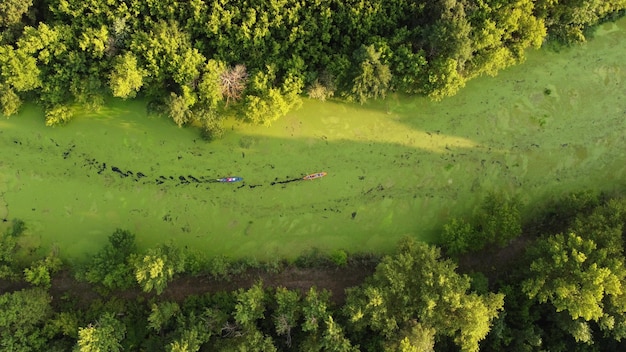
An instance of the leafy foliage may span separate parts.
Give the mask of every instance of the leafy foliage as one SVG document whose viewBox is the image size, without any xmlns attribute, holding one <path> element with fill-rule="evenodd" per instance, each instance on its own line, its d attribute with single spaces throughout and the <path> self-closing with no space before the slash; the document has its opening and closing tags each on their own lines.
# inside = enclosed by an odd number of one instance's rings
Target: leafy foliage
<svg viewBox="0 0 626 352">
<path fill-rule="evenodd" d="M 4 0 L 0 5 L 0 27 L 7 27 L 14 24 L 21 22 L 22 17 L 28 10 L 33 3 L 33 0 Z"/>
<path fill-rule="evenodd" d="M 288 290 L 282 287 L 276 288 L 275 299 L 277 306 L 272 317 L 277 335 L 284 335 L 286 339 L 286 343 L 287 347 L 291 347 L 292 343 L 291 330 L 296 326 L 301 314 L 300 300 L 300 296 L 298 292 Z"/>
<path fill-rule="evenodd" d="M 52 309 L 50 305 L 51 299 L 48 293 L 41 289 L 27 289 L 11 293 L 7 293 L 0 295 L 0 349 L 7 351 L 24 351 L 42 350 L 45 348 L 47 340 L 43 333 L 43 327 L 47 320 L 51 317 Z"/>
<path fill-rule="evenodd" d="M 119 56 L 114 60 L 113 69 L 110 75 L 109 85 L 113 96 L 123 98 L 134 97 L 141 88 L 143 84 L 143 80 L 147 72 L 138 66 L 138 62 L 136 56 L 131 52 L 126 52 L 123 56 Z"/>
<path fill-rule="evenodd" d="M 8 117 L 17 113 L 22 103 L 20 98 L 13 89 L 8 85 L 0 85 L 0 112 L 4 115 Z"/>
<path fill-rule="evenodd" d="M 174 302 L 164 302 L 160 304 L 153 304 L 150 315 L 148 317 L 148 327 L 158 332 L 172 320 L 170 319 L 174 317 L 180 312 L 180 308 L 178 304 Z"/>
<path fill-rule="evenodd" d="M 210 138 L 217 137 L 219 129 L 203 118 L 214 115 L 217 109 L 246 120 L 267 125 L 299 106 L 297 97 L 305 86 L 310 97 L 322 100 L 338 96 L 363 102 L 385 96 L 390 91 L 427 95 L 436 100 L 455 94 L 470 79 L 485 74 L 494 75 L 501 70 L 524 60 L 526 49 L 540 47 L 548 35 L 566 42 L 584 40 L 584 29 L 626 9 L 623 0 L 591 1 L 515 0 L 493 1 L 449 1 L 311 0 L 212 1 L 196 0 L 181 3 L 173 0 L 155 1 L 127 0 L 48 0 L 43 7 L 30 1 L 4 0 L 0 6 L 0 99 L 4 115 L 15 114 L 21 99 L 35 97 L 45 106 L 50 126 L 66 122 L 73 116 L 61 108 L 78 104 L 96 109 L 108 94 L 127 99 L 139 94 L 156 101 L 170 103 L 168 113 L 179 126 L 188 123 L 204 127 Z M 264 77 L 271 77 L 261 85 L 254 81 Z M 37 28 L 31 26 L 37 18 Z"/>
<path fill-rule="evenodd" d="M 490 193 L 485 198 L 475 216 L 474 224 L 471 224 L 462 219 L 454 218 L 449 221 L 444 227 L 442 235 L 442 242 L 448 253 L 452 255 L 462 254 L 472 251 L 477 251 L 493 244 L 503 247 L 522 233 L 522 227 L 521 208 L 522 204 L 518 197 L 508 197 L 502 194 Z"/>
<path fill-rule="evenodd" d="M 162 301 L 154 295 L 140 295 L 134 300 L 105 297 L 93 300 L 87 309 L 68 292 L 59 297 L 52 308 L 50 295 L 40 288 L 12 292 L 0 295 L 0 349 L 26 351 L 34 350 L 119 351 L 123 350 L 214 351 L 445 351 L 449 350 L 524 351 L 545 350 L 554 351 L 621 350 L 626 333 L 626 307 L 623 290 L 626 277 L 623 236 L 626 219 L 626 200 L 580 196 L 564 198 L 580 200 L 565 213 L 576 213 L 565 233 L 549 234 L 536 240 L 517 265 L 502 266 L 506 271 L 494 278 L 490 273 L 475 272 L 465 264 L 462 269 L 471 272 L 472 277 L 458 273 L 455 262 L 441 257 L 438 248 L 409 239 L 401 243 L 397 253 L 383 257 L 373 274 L 363 285 L 349 289 L 346 302 L 341 308 L 331 304 L 329 292 L 312 287 L 304 294 L 284 288 L 264 288 L 260 282 L 248 289 L 189 297 L 183 301 Z M 145 276 L 140 284 L 159 294 L 175 274 L 185 269 L 185 255 L 173 245 L 162 245 L 139 256 L 135 254 L 134 235 L 118 229 L 109 239 L 110 244 L 95 256 L 100 264 L 122 263 Z M 26 229 L 23 222 L 15 221 L 4 237 L 2 259 L 11 270 L 23 270 L 13 264 L 17 246 L 10 244 Z M 489 216 L 480 215 L 474 223 L 496 224 L 493 228 L 508 229 L 512 211 L 499 212 L 484 206 Z M 213 265 L 217 277 L 242 272 L 243 268 L 260 268 L 258 263 L 238 264 L 220 257 Z M 34 261 L 29 269 L 31 282 L 45 286 L 47 277 L 39 267 L 56 265 L 43 259 Z M 318 266 L 321 260 L 328 265 L 332 260 L 314 251 L 298 264 Z M 458 222 L 450 227 L 457 232 L 467 232 L 468 223 Z"/>
<path fill-rule="evenodd" d="M 381 62 L 381 58 L 382 52 L 378 50 L 372 45 L 367 46 L 363 46 L 355 52 L 355 58 L 358 63 L 358 71 L 353 84 L 352 91 L 357 101 L 362 104 L 371 98 L 384 98 L 389 88 L 392 77 L 389 66 Z"/>
<path fill-rule="evenodd" d="M 503 306 L 503 295 L 497 294 L 479 295 L 467 292 L 470 286 L 469 278 L 456 273 L 454 264 L 447 260 L 440 260 L 439 249 L 408 239 L 400 246 L 399 253 L 395 256 L 386 258 L 379 264 L 373 277 L 363 286 L 349 291 L 346 305 L 344 310 L 350 321 L 358 331 L 367 328 L 382 334 L 388 340 L 393 339 L 399 331 L 405 329 L 415 320 L 421 323 L 423 327 L 436 329 L 436 335 L 453 336 L 458 346 L 465 351 L 477 351 L 479 341 L 485 338 L 490 328 L 491 323 Z"/>
<path fill-rule="evenodd" d="M 248 290 L 244 291 L 240 291 L 237 295 L 237 300 L 238 302 L 235 307 L 235 320 L 240 324 L 244 326 L 250 326 L 255 324 L 257 320 L 264 318 L 264 313 L 266 309 L 266 294 L 260 281 Z"/>
<path fill-rule="evenodd" d="M 92 283 L 101 284 L 110 289 L 130 287 L 134 281 L 134 277 L 131 265 L 131 259 L 136 252 L 135 235 L 125 230 L 117 229 L 108 238 L 109 242 L 102 250 L 94 255 L 92 261 L 88 264 L 84 274 L 85 279 Z"/>
<path fill-rule="evenodd" d="M 62 265 L 62 260 L 57 256 L 57 251 L 53 250 L 50 254 L 43 259 L 33 262 L 29 268 L 24 269 L 24 275 L 25 281 L 37 286 L 41 286 L 47 288 L 49 288 L 51 284 L 51 275 L 58 271 Z"/>
<path fill-rule="evenodd" d="M 149 292 L 155 290 L 157 294 L 161 294 L 167 286 L 168 282 L 172 280 L 175 274 L 179 273 L 184 271 L 185 258 L 180 249 L 171 244 L 167 244 L 151 249 L 143 256 L 138 256 L 134 258 L 134 271 L 136 280 L 145 292 Z"/>
<path fill-rule="evenodd" d="M 13 277 L 15 274 L 15 260 L 14 256 L 17 249 L 17 241 L 16 237 L 11 232 L 7 231 L 4 233 L 0 234 L 0 279 L 5 279 Z"/>
<path fill-rule="evenodd" d="M 116 319 L 112 313 L 104 313 L 95 324 L 82 328 L 79 328 L 79 336 L 76 350 L 80 352 L 93 352 L 106 351 L 115 352 L 123 350 L 120 342 L 124 337 L 126 332 L 126 328 L 120 321 Z"/>
<path fill-rule="evenodd" d="M 489 193 L 483 203 L 483 204 L 477 216 L 478 222 L 478 228 L 480 232 L 477 238 L 485 244 L 496 244 L 500 246 L 505 246 L 511 240 L 519 236 L 522 231 L 521 207 L 522 203 L 516 196 L 512 197 L 507 197 L 503 194 Z"/>
<path fill-rule="evenodd" d="M 19 245 L 19 239 L 26 230 L 26 226 L 23 220 L 17 219 L 12 219 L 10 227 L 6 229 L 4 233 L 0 233 L 0 279 L 6 279 L 13 280 L 18 278 L 21 273 L 23 264 L 21 259 L 25 256 L 23 252 L 36 249 Z"/>
<path fill-rule="evenodd" d="M 626 311 L 624 288 L 626 284 L 626 271 L 623 252 L 624 247 L 622 234 L 626 216 L 626 208 L 623 201 L 609 201 L 607 204 L 596 208 L 591 214 L 580 216 L 572 225 L 568 234 L 555 234 L 539 241 L 528 251 L 532 262 L 530 268 L 531 274 L 521 287 L 530 298 L 542 302 L 549 302 L 557 312 L 566 312 L 571 319 L 580 323 L 565 325 L 569 332 L 579 340 L 584 340 L 582 333 L 587 329 L 587 322 L 592 321 L 598 324 L 600 329 L 617 340 L 626 337 L 625 315 Z"/>
</svg>

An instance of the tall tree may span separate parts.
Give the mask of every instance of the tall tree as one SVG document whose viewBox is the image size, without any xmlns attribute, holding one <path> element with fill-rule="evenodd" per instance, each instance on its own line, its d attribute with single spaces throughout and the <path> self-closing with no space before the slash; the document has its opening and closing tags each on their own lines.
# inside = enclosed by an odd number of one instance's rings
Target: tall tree
<svg viewBox="0 0 626 352">
<path fill-rule="evenodd" d="M 478 344 L 489 332 L 491 323 L 503 306 L 503 294 L 493 294 L 481 295 L 466 292 L 470 289 L 470 280 L 467 276 L 456 274 L 454 262 L 440 259 L 440 249 L 408 239 L 401 244 L 398 255 L 385 257 L 378 266 L 374 275 L 363 286 L 349 290 L 344 312 L 357 331 L 367 328 L 380 333 L 388 340 L 396 340 L 400 330 L 405 329 L 416 320 L 425 328 L 434 328 L 437 335 L 451 336 L 459 347 L 464 351 L 478 351 Z"/>
<path fill-rule="evenodd" d="M 10 86 L 19 92 L 24 92 L 32 90 L 41 86 L 40 70 L 37 65 L 36 59 L 30 55 L 24 50 L 19 49 L 15 50 L 10 46 L 4 45 L 0 47 L 0 76 L 1 82 Z"/>
<path fill-rule="evenodd" d="M 7 27 L 11 25 L 20 23 L 23 15 L 25 14 L 33 3 L 33 0 L 5 0 L 0 3 L 0 27 Z"/>
<path fill-rule="evenodd" d="M 599 207 L 590 216 L 579 217 L 572 226 L 569 233 L 552 235 L 538 241 L 529 251 L 529 257 L 532 261 L 529 278 L 524 281 L 522 287 L 528 297 L 542 303 L 550 303 L 557 312 L 563 312 L 579 323 L 566 325 L 571 328 L 570 333 L 574 336 L 580 336 L 580 326 L 586 326 L 590 322 L 595 322 L 602 331 L 617 340 L 626 338 L 626 320 L 623 316 L 626 312 L 626 269 L 624 263 L 622 231 L 626 212 L 623 202 L 610 202 L 607 206 Z"/>
<path fill-rule="evenodd" d="M 184 256 L 178 248 L 170 244 L 161 245 L 153 249 L 148 250 L 146 254 L 137 256 L 133 259 L 134 263 L 135 278 L 144 291 L 147 292 L 154 290 L 160 295 L 165 289 L 167 285 L 173 278 L 175 274 L 183 272 L 184 268 L 185 260 Z"/>
<path fill-rule="evenodd" d="M 109 77 L 109 86 L 112 92 L 113 96 L 123 98 L 123 99 L 135 97 L 136 93 L 140 90 L 143 85 L 143 80 L 147 72 L 139 66 L 136 56 L 132 52 L 128 52 L 120 56 L 116 57 L 113 64 L 113 68 Z"/>
<path fill-rule="evenodd" d="M 104 351 L 111 352 L 123 351 L 121 343 L 126 333 L 126 328 L 123 323 L 116 319 L 113 313 L 107 312 L 102 314 L 95 324 L 91 324 L 86 327 L 79 328 L 79 336 L 76 347 L 76 351 L 81 352 L 100 352 Z"/>
<path fill-rule="evenodd" d="M 300 294 L 296 291 L 289 290 L 283 287 L 280 287 L 276 289 L 274 296 L 277 306 L 272 317 L 276 333 L 280 336 L 284 335 L 286 339 L 286 343 L 287 347 L 291 347 L 292 343 L 292 336 L 291 331 L 296 325 L 301 314 L 300 299 Z"/>
<path fill-rule="evenodd" d="M 6 84 L 0 84 L 0 113 L 8 117 L 17 113 L 22 103 L 22 101 L 16 93 L 13 88 Z"/>
<path fill-rule="evenodd" d="M 234 316 L 236 321 L 243 326 L 254 326 L 258 320 L 263 319 L 266 308 L 267 299 L 266 294 L 261 282 L 259 282 L 247 290 L 240 290 L 237 294 L 237 303 L 235 307 L 235 312 Z"/>
<path fill-rule="evenodd" d="M 52 309 L 50 305 L 51 299 L 50 295 L 45 291 L 41 289 L 26 289 L 0 295 L 0 349 L 4 351 L 40 351 L 45 349 L 47 342 L 47 338 L 44 333 L 43 328 L 45 323 L 52 316 Z"/>
<path fill-rule="evenodd" d="M 382 52 L 378 50 L 374 45 L 363 46 L 356 51 L 354 55 L 357 62 L 357 74 L 353 82 L 352 93 L 358 102 L 362 104 L 371 98 L 376 99 L 385 97 L 390 87 L 392 76 L 389 66 L 380 61 Z"/>
<path fill-rule="evenodd" d="M 135 235 L 126 230 L 116 229 L 108 238 L 108 243 L 104 248 L 94 255 L 91 260 L 86 266 L 85 272 L 81 274 L 88 281 L 95 284 L 101 284 L 109 289 L 122 288 L 129 288 L 134 282 L 133 267 L 131 261 L 132 256 L 136 253 Z"/>
</svg>

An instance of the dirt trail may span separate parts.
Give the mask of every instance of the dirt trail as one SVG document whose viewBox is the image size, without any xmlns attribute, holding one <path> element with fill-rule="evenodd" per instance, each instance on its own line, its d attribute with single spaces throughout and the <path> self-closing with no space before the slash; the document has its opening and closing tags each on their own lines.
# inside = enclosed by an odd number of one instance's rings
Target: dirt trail
<svg viewBox="0 0 626 352">
<path fill-rule="evenodd" d="M 264 287 L 284 287 L 305 293 L 312 287 L 329 290 L 332 294 L 331 301 L 338 306 L 345 302 L 345 289 L 360 285 L 367 277 L 373 275 L 375 264 L 361 264 L 340 268 L 320 268 L 304 269 L 293 267 L 288 268 L 279 273 L 269 273 L 254 269 L 234 277 L 229 281 L 213 279 L 207 276 L 185 276 L 179 277 L 172 281 L 160 297 L 160 300 L 182 302 L 190 296 L 224 291 L 229 292 L 234 291 L 240 288 L 247 289 L 259 281 L 263 282 Z M 87 283 L 77 281 L 69 270 L 57 273 L 53 278 L 50 293 L 53 298 L 53 304 L 58 304 L 69 297 L 79 307 L 88 307 L 90 303 L 99 298 L 104 298 L 93 286 Z M 138 288 L 116 292 L 111 295 L 124 299 L 133 300 L 140 296 L 147 298 L 154 297 L 154 294 L 146 294 Z M 0 294 L 16 291 L 30 286 L 24 282 L 11 282 L 0 279 Z"/>
</svg>

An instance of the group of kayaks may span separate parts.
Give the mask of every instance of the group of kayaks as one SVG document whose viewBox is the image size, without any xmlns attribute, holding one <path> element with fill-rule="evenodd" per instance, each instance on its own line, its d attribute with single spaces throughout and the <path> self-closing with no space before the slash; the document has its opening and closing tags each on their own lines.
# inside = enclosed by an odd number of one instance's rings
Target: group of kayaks
<svg viewBox="0 0 626 352">
<path fill-rule="evenodd" d="M 241 177 L 236 176 L 232 176 L 230 177 L 225 177 L 216 179 L 217 182 L 229 183 L 242 181 L 244 179 Z M 319 173 L 315 173 L 307 175 L 303 177 L 302 176 L 302 180 L 311 180 L 323 177 L 327 175 L 327 173 L 325 172 L 317 172 Z"/>
</svg>

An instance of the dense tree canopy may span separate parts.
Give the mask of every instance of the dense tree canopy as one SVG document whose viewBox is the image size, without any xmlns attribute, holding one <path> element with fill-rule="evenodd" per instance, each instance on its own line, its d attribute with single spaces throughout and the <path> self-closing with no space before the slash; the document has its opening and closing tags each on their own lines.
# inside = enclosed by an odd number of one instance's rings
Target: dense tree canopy
<svg viewBox="0 0 626 352">
<path fill-rule="evenodd" d="M 499 70 L 523 61 L 526 48 L 538 47 L 550 36 L 565 41 L 584 40 L 583 29 L 626 8 L 624 0 L 562 2 L 546 0 L 460 1 L 306 0 L 227 1 L 223 0 L 163 1 L 129 0 L 89 0 L 10 1 L 0 4 L 0 106 L 4 115 L 14 115 L 24 99 L 35 97 L 46 107 L 48 124 L 64 123 L 72 117 L 71 106 L 76 103 L 96 109 L 107 95 L 128 99 L 139 94 L 157 102 L 178 125 L 191 124 L 203 126 L 208 137 L 220 135 L 220 120 L 229 113 L 255 123 L 269 124 L 298 105 L 298 95 L 305 91 L 312 97 L 322 99 L 337 96 L 361 102 L 381 97 L 392 91 L 423 94 L 439 99 L 456 93 L 468 79 L 484 74 L 495 75 Z"/>
<path fill-rule="evenodd" d="M 497 294 L 479 295 L 467 292 L 470 287 L 470 278 L 455 273 L 455 266 L 451 261 L 441 260 L 438 248 L 410 240 L 403 243 L 397 256 L 384 258 L 373 277 L 363 287 L 351 290 L 345 309 L 350 321 L 357 330 L 369 328 L 391 340 L 398 338 L 398 332 L 402 332 L 400 343 L 411 334 L 415 339 L 411 344 L 429 345 L 433 334 L 451 336 L 463 351 L 478 351 L 479 341 L 485 338 L 490 329 L 492 321 L 497 315 L 503 304 L 503 295 Z M 418 336 L 426 340 L 416 341 Z"/>
<path fill-rule="evenodd" d="M 617 340 L 626 338 L 626 271 L 623 252 L 624 246 L 622 234 L 626 218 L 626 208 L 623 202 L 612 201 L 603 207 L 598 207 L 591 215 L 577 218 L 567 235 L 557 234 L 538 241 L 529 254 L 533 260 L 530 267 L 530 276 L 522 286 L 525 293 L 542 303 L 550 302 L 557 312 L 565 312 L 574 320 L 584 325 L 591 321 L 597 323 L 600 329 Z M 590 339 L 578 337 L 575 331 L 569 331 L 579 340 Z"/>
<path fill-rule="evenodd" d="M 47 338 L 43 331 L 43 327 L 52 314 L 52 309 L 50 305 L 51 297 L 47 292 L 41 289 L 27 289 L 11 293 L 7 293 L 0 295 L 0 349 L 7 351 L 27 351 L 40 350 L 44 349 L 47 343 Z"/>
</svg>

